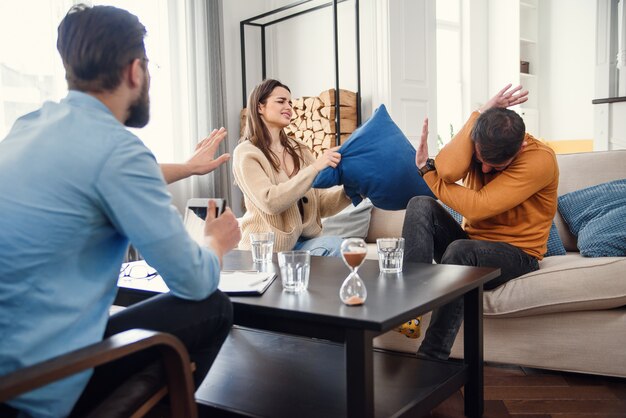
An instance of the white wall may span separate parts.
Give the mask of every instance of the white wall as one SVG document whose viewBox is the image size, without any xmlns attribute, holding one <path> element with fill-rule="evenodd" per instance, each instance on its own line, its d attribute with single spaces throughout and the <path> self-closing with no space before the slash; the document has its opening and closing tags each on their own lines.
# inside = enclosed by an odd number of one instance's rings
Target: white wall
<svg viewBox="0 0 626 418">
<path fill-rule="evenodd" d="M 594 127 L 594 110 L 591 102 L 594 98 L 596 1 L 587 0 L 540 0 L 539 17 L 540 21 L 539 34 L 540 58 L 540 136 L 547 140 L 576 139 L 592 139 Z"/>
<path fill-rule="evenodd" d="M 295 97 L 316 96 L 321 92 L 335 86 L 335 70 L 332 7 L 328 7 L 284 21 L 272 26 L 271 35 L 276 49 L 269 51 L 270 63 L 268 67 L 268 75 L 278 79 L 289 86 Z M 339 58 L 339 75 L 340 87 L 353 91 L 357 90 L 355 15 L 354 2 L 344 2 L 337 6 Z"/>
</svg>

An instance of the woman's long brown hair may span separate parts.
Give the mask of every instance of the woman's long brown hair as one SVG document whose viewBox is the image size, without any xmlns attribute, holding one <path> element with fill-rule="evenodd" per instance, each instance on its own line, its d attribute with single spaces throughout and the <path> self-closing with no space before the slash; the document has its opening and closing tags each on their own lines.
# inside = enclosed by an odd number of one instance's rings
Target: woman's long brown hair
<svg viewBox="0 0 626 418">
<path fill-rule="evenodd" d="M 275 171 L 279 172 L 280 164 L 280 159 L 270 148 L 272 138 L 268 129 L 259 112 L 259 106 L 266 103 L 268 98 L 276 87 L 281 87 L 291 92 L 289 88 L 278 80 L 270 79 L 266 79 L 254 88 L 248 99 L 247 109 L 246 124 L 243 136 L 240 141 L 249 140 L 262 151 L 265 156 L 270 162 Z M 294 165 L 294 169 L 292 173 L 287 173 L 290 177 L 299 172 L 303 159 L 298 145 L 293 145 L 288 138 L 283 129 L 279 132 L 280 143 L 284 146 L 285 150 L 292 158 Z"/>
</svg>

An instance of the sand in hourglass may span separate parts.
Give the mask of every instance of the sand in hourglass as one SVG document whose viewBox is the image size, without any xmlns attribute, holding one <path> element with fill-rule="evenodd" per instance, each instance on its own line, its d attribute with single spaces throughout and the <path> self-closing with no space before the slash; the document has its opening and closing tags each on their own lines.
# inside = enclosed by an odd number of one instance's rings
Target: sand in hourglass
<svg viewBox="0 0 626 418">
<path fill-rule="evenodd" d="M 351 252 L 344 252 L 343 255 L 347 264 L 353 268 L 360 266 L 363 260 L 366 256 L 366 251 L 361 252 L 353 251 Z M 354 295 L 343 301 L 346 305 L 359 305 L 364 303 L 364 299 L 356 295 Z"/>
<path fill-rule="evenodd" d="M 362 252 L 352 251 L 350 252 L 344 252 L 343 255 L 347 264 L 353 268 L 360 266 L 363 260 L 366 256 L 366 252 L 364 251 Z"/>
</svg>

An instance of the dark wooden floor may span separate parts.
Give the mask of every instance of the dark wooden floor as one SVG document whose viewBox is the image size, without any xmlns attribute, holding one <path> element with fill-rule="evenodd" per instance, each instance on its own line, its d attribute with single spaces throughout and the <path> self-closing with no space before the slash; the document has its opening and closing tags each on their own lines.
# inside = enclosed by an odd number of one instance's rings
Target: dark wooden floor
<svg viewBox="0 0 626 418">
<path fill-rule="evenodd" d="M 564 373 L 513 366 L 486 364 L 485 369 L 485 418 L 575 418 L 626 417 L 626 379 L 569 373 Z M 433 410 L 430 416 L 440 418 L 453 418 L 463 417 L 463 393 L 460 391 Z"/>
<path fill-rule="evenodd" d="M 505 365 L 487 364 L 484 369 L 485 379 L 485 418 L 626 418 L 626 379 L 569 373 L 565 373 Z M 463 418 L 463 394 L 460 390 L 430 413 L 431 418 Z M 157 408 L 147 417 L 152 418 L 165 418 L 169 416 L 166 408 Z"/>
</svg>

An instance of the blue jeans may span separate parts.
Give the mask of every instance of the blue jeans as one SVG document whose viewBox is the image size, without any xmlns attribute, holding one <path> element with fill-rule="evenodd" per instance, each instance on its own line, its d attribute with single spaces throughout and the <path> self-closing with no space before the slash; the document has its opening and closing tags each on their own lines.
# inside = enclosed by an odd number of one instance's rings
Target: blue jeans
<svg viewBox="0 0 626 418">
<path fill-rule="evenodd" d="M 321 236 L 308 239 L 301 236 L 292 250 L 309 250 L 312 255 L 322 256 L 341 257 L 340 248 L 342 242 L 342 238 L 337 236 Z"/>
<path fill-rule="evenodd" d="M 442 206 L 430 197 L 418 196 L 410 200 L 406 211 L 402 234 L 405 239 L 405 262 L 432 263 L 433 258 L 438 264 L 449 264 L 484 267 L 496 267 L 501 269 L 501 276 L 484 284 L 484 290 L 491 290 L 519 276 L 539 269 L 538 260 L 521 250 L 507 243 L 476 240 L 470 239 L 462 228 Z M 461 297 L 432 312 L 430 324 L 418 352 L 418 356 L 445 360 L 449 357 L 451 349 L 463 319 L 463 298 Z"/>
</svg>

